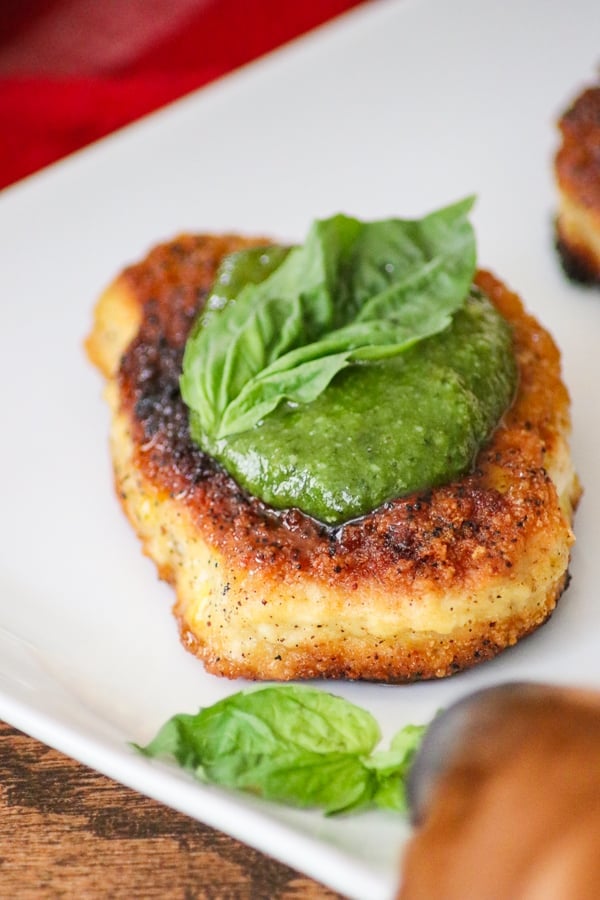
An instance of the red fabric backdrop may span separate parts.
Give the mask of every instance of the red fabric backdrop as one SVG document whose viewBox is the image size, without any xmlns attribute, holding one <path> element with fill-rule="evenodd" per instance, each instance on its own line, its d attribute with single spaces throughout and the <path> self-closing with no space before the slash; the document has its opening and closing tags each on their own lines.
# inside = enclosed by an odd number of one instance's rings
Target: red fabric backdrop
<svg viewBox="0 0 600 900">
<path fill-rule="evenodd" d="M 259 0 L 99 0 L 0 0 L 0 184 L 1 188 L 247 62 L 338 15 L 366 0 L 303 0 L 299 2 Z"/>
</svg>

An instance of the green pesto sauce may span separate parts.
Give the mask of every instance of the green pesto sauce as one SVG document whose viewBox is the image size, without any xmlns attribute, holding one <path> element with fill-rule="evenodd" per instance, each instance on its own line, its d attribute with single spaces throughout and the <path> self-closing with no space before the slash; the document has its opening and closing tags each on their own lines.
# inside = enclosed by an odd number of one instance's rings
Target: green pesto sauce
<svg viewBox="0 0 600 900">
<path fill-rule="evenodd" d="M 517 378 L 510 327 L 483 295 L 474 289 L 447 329 L 398 356 L 374 363 L 353 364 L 338 374 L 317 400 L 302 406 L 281 405 L 253 429 L 216 441 L 209 450 L 245 489 L 277 508 L 297 507 L 320 521 L 334 526 L 369 512 L 387 500 L 448 482 L 468 472 L 482 444 L 488 439 L 514 396 Z"/>
</svg>

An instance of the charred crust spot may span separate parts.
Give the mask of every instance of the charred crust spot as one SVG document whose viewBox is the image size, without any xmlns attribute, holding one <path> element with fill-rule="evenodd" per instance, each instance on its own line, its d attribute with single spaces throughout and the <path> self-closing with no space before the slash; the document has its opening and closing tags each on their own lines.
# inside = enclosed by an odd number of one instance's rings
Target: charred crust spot
<svg viewBox="0 0 600 900">
<path fill-rule="evenodd" d="M 571 244 L 561 236 L 557 226 L 555 246 L 563 271 L 569 280 L 582 285 L 595 286 L 600 285 L 600 272 L 596 259 L 585 246 Z M 598 164 L 600 176 L 600 159 Z"/>
</svg>

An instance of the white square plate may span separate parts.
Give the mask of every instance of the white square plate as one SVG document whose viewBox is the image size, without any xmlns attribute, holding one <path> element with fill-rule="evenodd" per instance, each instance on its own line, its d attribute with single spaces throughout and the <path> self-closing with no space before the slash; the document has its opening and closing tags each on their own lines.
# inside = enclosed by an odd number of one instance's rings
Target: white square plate
<svg viewBox="0 0 600 900">
<path fill-rule="evenodd" d="M 475 215 L 481 263 L 499 273 L 554 334 L 563 350 L 565 376 L 573 398 L 573 452 L 586 491 L 576 521 L 578 540 L 572 563 L 573 581 L 550 624 L 496 661 L 444 682 L 395 687 L 337 683 L 330 688 L 374 712 L 387 738 L 406 722 L 428 722 L 435 710 L 476 687 L 512 679 L 540 679 L 600 686 L 597 526 L 600 504 L 598 387 L 600 383 L 600 294 L 568 284 L 553 251 L 552 219 L 555 201 L 551 164 L 557 138 L 554 121 L 572 95 L 595 76 L 600 28 L 598 0 L 404 0 L 371 4 L 5 192 L 0 198 L 0 238 L 3 294 L 0 340 L 2 515 L 0 549 L 0 717 L 103 772 L 247 842 L 352 897 L 376 900 L 393 896 L 408 826 L 401 817 L 376 813 L 345 819 L 294 811 L 193 783 L 186 775 L 136 756 L 127 745 L 128 740 L 145 741 L 175 711 L 194 711 L 244 686 L 211 677 L 181 648 L 169 610 L 171 595 L 142 554 L 113 494 L 107 447 L 108 415 L 100 396 L 100 382 L 81 352 L 96 296 L 118 271 L 157 242 L 182 231 L 238 231 L 301 239 L 311 219 L 341 211 L 367 218 L 418 215 L 471 193 L 479 195 Z"/>
</svg>

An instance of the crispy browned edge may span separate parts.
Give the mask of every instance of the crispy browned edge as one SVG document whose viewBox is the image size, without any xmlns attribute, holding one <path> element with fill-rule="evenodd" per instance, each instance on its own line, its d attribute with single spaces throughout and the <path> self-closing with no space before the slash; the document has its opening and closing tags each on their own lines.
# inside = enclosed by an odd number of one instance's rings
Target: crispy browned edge
<svg viewBox="0 0 600 900">
<path fill-rule="evenodd" d="M 524 310 L 518 298 L 489 273 L 478 272 L 477 282 L 513 326 L 520 379 L 517 398 L 488 446 L 481 451 L 473 472 L 462 480 L 416 497 L 402 498 L 335 532 L 335 537 L 296 510 L 277 515 L 254 499 L 243 496 L 228 477 L 212 476 L 195 485 L 183 482 L 176 471 L 165 469 L 164 456 L 148 453 L 134 413 L 134 401 L 123 387 L 123 354 L 138 333 L 148 304 L 147 283 L 153 282 L 155 309 L 173 303 L 173 272 L 160 260 L 172 243 L 155 249 L 152 256 L 117 279 L 98 304 L 94 327 L 86 345 L 90 358 L 121 391 L 114 411 L 127 419 L 133 437 L 131 465 L 149 497 L 157 503 L 174 504 L 222 568 L 212 587 L 223 610 L 222 635 L 214 641 L 209 627 L 201 631 L 193 624 L 194 604 L 180 594 L 175 608 L 185 646 L 203 660 L 208 671 L 231 677 L 268 678 L 346 677 L 398 682 L 448 675 L 491 657 L 537 628 L 552 612 L 567 580 L 568 551 L 573 539 L 569 523 L 581 490 L 571 467 L 567 440 L 570 428 L 567 391 L 561 379 L 559 353 L 550 335 Z M 269 604 L 274 592 L 294 599 L 307 589 L 321 591 L 323 604 L 331 603 L 331 615 L 351 622 L 355 610 L 371 602 L 375 628 L 378 615 L 426 604 L 448 604 L 465 593 L 474 598 L 473 618 L 447 635 L 415 630 L 397 642 L 323 641 L 316 640 L 268 659 L 261 653 L 227 656 L 227 627 L 236 605 Z M 560 557 L 559 570 L 528 610 L 497 609 L 495 616 L 477 620 L 477 591 L 517 589 L 530 561 L 538 567 L 557 553 Z M 222 254 L 246 243 L 236 237 L 207 238 L 207 253 L 215 258 L 199 278 L 205 289 Z M 155 558 L 152 543 L 117 479 L 120 497 L 149 554 Z M 156 560 L 161 577 L 177 585 L 177 566 Z M 161 266 L 169 270 L 170 289 L 156 292 Z M 242 597 L 227 589 L 236 580 L 245 585 Z M 152 281 L 146 268 L 154 266 L 158 276 Z M 558 494 L 548 470 L 560 481 Z M 180 248 L 193 238 L 185 236 L 177 241 Z"/>
</svg>

